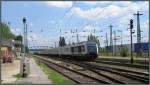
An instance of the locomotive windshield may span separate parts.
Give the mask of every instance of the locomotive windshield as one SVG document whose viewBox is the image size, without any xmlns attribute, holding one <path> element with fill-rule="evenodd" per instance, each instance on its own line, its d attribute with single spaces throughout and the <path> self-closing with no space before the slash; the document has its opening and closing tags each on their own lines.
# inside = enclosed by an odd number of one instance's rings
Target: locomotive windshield
<svg viewBox="0 0 150 85">
<path fill-rule="evenodd" d="M 91 51 L 95 51 L 96 53 L 97 47 L 96 49 L 96 45 L 87 45 L 88 50 Z"/>
</svg>

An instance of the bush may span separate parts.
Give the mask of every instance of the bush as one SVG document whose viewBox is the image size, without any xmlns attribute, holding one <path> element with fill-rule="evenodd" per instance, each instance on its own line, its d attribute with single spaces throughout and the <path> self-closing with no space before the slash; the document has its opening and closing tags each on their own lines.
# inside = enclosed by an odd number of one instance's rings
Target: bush
<svg viewBox="0 0 150 85">
<path fill-rule="evenodd" d="M 123 57 L 127 57 L 128 53 L 128 51 L 127 47 L 122 47 L 120 51 L 120 55 Z"/>
</svg>

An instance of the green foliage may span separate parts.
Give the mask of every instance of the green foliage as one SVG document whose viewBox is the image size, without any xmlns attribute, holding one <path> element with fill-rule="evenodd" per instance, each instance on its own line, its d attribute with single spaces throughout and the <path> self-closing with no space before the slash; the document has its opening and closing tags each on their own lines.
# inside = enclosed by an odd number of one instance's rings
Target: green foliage
<svg viewBox="0 0 150 85">
<path fill-rule="evenodd" d="M 99 51 L 100 55 L 106 55 L 104 56 L 108 55 L 108 52 L 106 48 L 99 48 Z"/>
<path fill-rule="evenodd" d="M 127 57 L 128 53 L 128 48 L 126 47 L 122 47 L 120 50 L 120 55 L 123 57 Z"/>
<path fill-rule="evenodd" d="M 22 78 L 21 74 L 19 73 L 14 76 L 18 79 L 18 80 Z"/>
<path fill-rule="evenodd" d="M 97 43 L 98 47 L 100 47 L 100 43 L 97 37 L 91 34 L 90 33 L 90 37 L 89 35 L 87 40 L 89 41 L 93 41 Z"/>
<path fill-rule="evenodd" d="M 22 37 L 23 36 L 19 35 L 15 37 L 16 42 L 17 41 L 21 41 L 22 43 Z M 22 47 L 22 49 L 23 49 L 23 45 L 21 44 L 15 44 L 15 47 Z M 29 53 L 29 49 L 26 45 L 25 49 L 27 53 Z M 22 51 L 23 51 L 23 50 L 22 50 Z"/>
<path fill-rule="evenodd" d="M 19 35 L 15 37 L 15 41 L 22 42 L 22 37 L 23 36 Z M 15 47 L 21 47 L 22 46 L 21 43 L 17 43 L 16 42 Z"/>
<path fill-rule="evenodd" d="M 73 81 L 69 80 L 63 76 L 59 73 L 47 67 L 45 64 L 38 62 L 38 60 L 36 60 L 37 63 L 40 67 L 46 74 L 47 76 L 48 74 L 48 78 L 51 80 L 53 80 L 51 81 L 55 84 L 66 84 L 73 83 Z"/>
<path fill-rule="evenodd" d="M 10 31 L 10 27 L 5 23 L 0 23 L 0 33 L 1 39 L 5 40 L 14 39 L 15 37 L 15 35 Z"/>
<path fill-rule="evenodd" d="M 16 36 L 15 40 L 18 41 L 22 41 L 22 37 L 23 36 L 19 35 L 17 36 Z"/>
<path fill-rule="evenodd" d="M 62 47 L 66 45 L 65 38 L 64 37 L 60 37 L 59 44 L 60 47 Z"/>
</svg>

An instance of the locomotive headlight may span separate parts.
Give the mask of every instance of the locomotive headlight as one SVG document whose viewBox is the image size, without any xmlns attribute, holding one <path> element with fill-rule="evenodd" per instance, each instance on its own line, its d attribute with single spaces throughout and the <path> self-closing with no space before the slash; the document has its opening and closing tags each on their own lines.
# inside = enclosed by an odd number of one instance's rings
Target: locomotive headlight
<svg viewBox="0 0 150 85">
<path fill-rule="evenodd" d="M 97 53 L 98 55 L 98 45 L 96 43 Z"/>
</svg>

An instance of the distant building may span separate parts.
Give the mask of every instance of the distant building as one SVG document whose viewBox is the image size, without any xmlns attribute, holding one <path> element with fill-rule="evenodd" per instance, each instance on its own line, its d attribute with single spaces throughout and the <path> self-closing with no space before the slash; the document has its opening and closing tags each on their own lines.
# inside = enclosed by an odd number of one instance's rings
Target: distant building
<svg viewBox="0 0 150 85">
<path fill-rule="evenodd" d="M 112 46 L 107 46 L 106 49 L 110 52 L 112 52 L 114 50 L 116 52 L 120 52 L 120 50 L 122 47 L 126 47 L 128 50 L 128 52 L 131 52 L 131 46 L 130 48 L 131 44 L 123 44 L 122 46 L 120 45 L 113 46 L 113 49 Z M 149 46 L 148 42 L 143 42 L 145 43 L 141 43 L 141 48 L 142 52 L 143 52 L 147 53 L 149 48 Z M 140 49 L 140 44 L 138 43 L 133 43 L 132 47 L 132 51 L 135 52 L 135 53 L 140 51 L 139 47 Z"/>
</svg>

